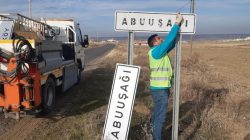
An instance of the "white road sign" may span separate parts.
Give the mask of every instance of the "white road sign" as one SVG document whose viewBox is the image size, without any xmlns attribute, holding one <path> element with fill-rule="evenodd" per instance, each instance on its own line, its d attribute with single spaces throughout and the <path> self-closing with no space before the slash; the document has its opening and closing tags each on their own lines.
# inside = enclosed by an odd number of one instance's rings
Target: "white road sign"
<svg viewBox="0 0 250 140">
<path fill-rule="evenodd" d="M 137 87 L 138 79 L 139 79 L 140 67 L 131 65 L 117 64 L 116 67 L 116 71 L 114 76 L 112 88 L 110 97 L 109 102 L 104 128 L 103 133 L 103 139 L 106 140 L 126 140 L 128 135 L 130 124 L 130 120 L 132 115 L 133 105 Z"/>
<path fill-rule="evenodd" d="M 2 40 L 11 39 L 13 26 L 14 22 L 15 21 L 9 20 L 1 20 L 0 23 L 0 40 Z"/>
<path fill-rule="evenodd" d="M 140 12 L 119 11 L 116 11 L 115 16 L 115 30 L 117 31 L 121 31 L 142 32 L 160 32 L 165 33 L 170 31 L 172 26 L 174 25 L 176 17 L 176 13 L 160 13 Z M 184 21 L 181 27 L 180 32 L 182 34 L 194 34 L 195 32 L 196 22 L 196 18 L 195 14 L 180 13 L 183 15 Z"/>
</svg>

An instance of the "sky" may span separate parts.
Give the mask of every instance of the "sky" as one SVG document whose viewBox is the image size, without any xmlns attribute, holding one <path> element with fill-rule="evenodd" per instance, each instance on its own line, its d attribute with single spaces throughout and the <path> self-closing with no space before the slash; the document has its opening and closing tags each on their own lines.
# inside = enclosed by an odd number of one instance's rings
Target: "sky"
<svg viewBox="0 0 250 140">
<path fill-rule="evenodd" d="M 157 12 L 170 13 L 177 12 L 186 13 L 190 12 L 190 0 L 32 0 L 32 17 L 37 19 L 41 17 L 48 18 L 72 18 L 79 22 L 84 33 L 93 36 L 105 37 L 120 36 L 126 36 L 127 32 L 114 32 L 114 16 L 116 10 L 134 11 Z M 195 12 L 197 16 L 196 34 L 250 34 L 250 0 L 195 0 Z M 29 16 L 29 0 L 0 0 L 0 13 L 18 13 Z"/>
</svg>

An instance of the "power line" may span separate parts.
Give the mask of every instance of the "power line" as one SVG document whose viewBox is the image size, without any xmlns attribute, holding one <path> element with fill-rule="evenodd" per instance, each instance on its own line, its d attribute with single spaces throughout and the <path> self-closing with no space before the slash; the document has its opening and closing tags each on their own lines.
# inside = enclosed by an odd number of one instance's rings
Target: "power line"
<svg viewBox="0 0 250 140">
<path fill-rule="evenodd" d="M 190 2 L 190 13 L 193 13 L 194 15 L 195 11 L 195 0 L 190 0 L 191 4 Z M 192 54 L 193 40 L 193 35 L 190 35 L 190 42 L 191 50 L 191 54 Z"/>
<path fill-rule="evenodd" d="M 190 2 L 186 2 L 186 3 L 181 6 L 181 7 L 177 9 L 177 12 L 179 12 L 185 7 L 190 4 L 188 3 Z"/>
</svg>

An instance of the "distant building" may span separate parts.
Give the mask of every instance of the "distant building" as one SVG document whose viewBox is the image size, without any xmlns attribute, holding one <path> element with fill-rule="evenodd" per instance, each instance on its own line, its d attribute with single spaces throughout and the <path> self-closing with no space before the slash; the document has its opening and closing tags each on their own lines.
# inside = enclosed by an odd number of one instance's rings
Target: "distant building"
<svg viewBox="0 0 250 140">
<path fill-rule="evenodd" d="M 146 41 L 145 41 L 137 40 L 139 41 L 135 41 L 134 45 L 137 46 L 147 46 L 148 45 Z"/>
<path fill-rule="evenodd" d="M 107 42 L 118 43 L 119 41 L 112 38 L 113 39 L 108 39 Z"/>
</svg>

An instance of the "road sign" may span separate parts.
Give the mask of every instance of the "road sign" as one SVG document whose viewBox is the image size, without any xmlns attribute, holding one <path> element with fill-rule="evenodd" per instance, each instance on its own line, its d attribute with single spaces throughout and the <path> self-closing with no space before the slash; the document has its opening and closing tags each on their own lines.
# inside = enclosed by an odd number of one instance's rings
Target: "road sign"
<svg viewBox="0 0 250 140">
<path fill-rule="evenodd" d="M 176 15 L 176 13 L 160 13 L 144 12 L 140 12 L 120 11 L 116 11 L 115 16 L 115 30 L 118 31 L 142 32 L 159 32 L 166 33 L 170 31 L 172 27 L 175 23 Z M 182 34 L 193 34 L 195 33 L 196 23 L 196 18 L 195 14 L 185 13 L 180 13 L 183 15 L 184 21 L 181 27 L 180 32 Z"/>
<path fill-rule="evenodd" d="M 103 133 L 103 139 L 106 140 L 126 140 L 128 135 L 130 123 L 130 119 L 131 119 L 134 101 L 135 96 L 137 87 L 138 79 L 139 79 L 140 67 L 131 65 L 117 64 L 112 87 L 106 118 Z"/>
<path fill-rule="evenodd" d="M 13 26 L 14 25 L 14 21 L 10 20 L 1 20 L 0 23 L 0 40 L 4 40 L 11 39 Z"/>
</svg>

